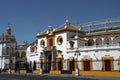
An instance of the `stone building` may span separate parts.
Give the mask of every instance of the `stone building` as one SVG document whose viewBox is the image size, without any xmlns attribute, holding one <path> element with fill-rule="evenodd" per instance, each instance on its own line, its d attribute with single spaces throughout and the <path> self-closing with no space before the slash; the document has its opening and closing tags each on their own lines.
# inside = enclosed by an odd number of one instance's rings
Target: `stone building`
<svg viewBox="0 0 120 80">
<path fill-rule="evenodd" d="M 21 43 L 17 43 L 15 54 L 15 73 L 17 71 L 26 69 L 26 64 L 27 60 L 26 55 L 26 50 L 29 45 L 27 42 L 23 42 Z"/>
<path fill-rule="evenodd" d="M 110 27 L 103 27 L 91 29 L 90 28 L 90 27 L 94 25 L 89 25 L 88 28 L 89 26 L 89 30 L 85 30 L 81 29 L 84 28 L 83 26 L 77 27 L 69 22 L 67 19 L 66 22 L 55 29 L 51 26 L 49 26 L 47 27 L 49 28 L 42 32 L 37 34 L 37 41 L 31 45 L 27 48 L 27 56 L 28 62 L 34 63 L 34 62 L 38 63 L 36 67 L 37 69 L 41 69 L 49 72 L 57 70 L 62 71 L 66 70 L 67 71 L 74 71 L 78 68 L 79 70 L 86 71 L 96 71 L 94 70 L 101 71 L 118 71 L 120 66 L 119 64 L 118 66 L 120 55 L 120 26 L 113 26 L 113 25 Z M 104 22 L 106 24 L 110 24 L 116 22 L 108 20 L 110 21 L 106 23 Z"/>
<path fill-rule="evenodd" d="M 16 39 L 14 35 L 12 35 L 12 31 L 10 27 L 9 26 L 6 30 L 6 33 L 1 35 L 0 36 L 0 69 L 8 69 L 14 67 L 11 65 L 15 63 L 15 55 L 14 57 L 17 41 L 16 43 Z"/>
<path fill-rule="evenodd" d="M 24 65 L 27 60 L 26 57 L 26 50 L 29 44 L 27 42 L 17 43 L 16 39 L 14 35 L 12 35 L 12 31 L 10 27 L 9 26 L 6 30 L 6 33 L 1 35 L 0 36 L 0 69 L 2 70 L 11 69 L 15 69 L 15 71 L 19 69 L 25 69 L 26 66 Z"/>
</svg>

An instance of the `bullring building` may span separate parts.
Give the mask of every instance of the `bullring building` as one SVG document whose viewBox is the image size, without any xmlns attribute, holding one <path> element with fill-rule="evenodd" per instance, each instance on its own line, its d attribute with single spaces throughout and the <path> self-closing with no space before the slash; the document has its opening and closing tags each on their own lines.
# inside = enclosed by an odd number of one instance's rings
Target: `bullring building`
<svg viewBox="0 0 120 80">
<path fill-rule="evenodd" d="M 119 71 L 120 67 L 120 26 L 115 26 L 110 24 L 115 23 L 117 22 L 111 19 L 102 23 L 98 26 L 97 23 L 91 24 L 86 24 L 88 25 L 78 27 L 70 23 L 67 18 L 66 22 L 55 29 L 51 26 L 49 25 L 47 29 L 44 31 L 36 35 L 37 39 L 37 40 L 30 45 L 27 49 L 27 62 L 31 64 L 32 67 L 34 67 L 34 69 L 41 69 L 46 72 L 49 72 L 54 70 L 63 71 L 75 71 L 75 70 L 78 66 L 79 70 L 86 71 L 96 71 L 94 70 L 101 71 Z M 94 26 L 94 28 L 91 27 Z M 87 28 L 89 29 L 84 29 Z"/>
</svg>

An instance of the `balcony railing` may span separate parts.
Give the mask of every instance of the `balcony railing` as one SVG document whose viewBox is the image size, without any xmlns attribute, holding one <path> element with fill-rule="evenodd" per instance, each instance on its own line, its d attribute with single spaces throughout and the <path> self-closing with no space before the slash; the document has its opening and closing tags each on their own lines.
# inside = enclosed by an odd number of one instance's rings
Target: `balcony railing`
<svg viewBox="0 0 120 80">
<path fill-rule="evenodd" d="M 56 50 L 56 46 L 47 46 L 49 47 L 44 47 L 44 51 L 47 51 Z"/>
<path fill-rule="evenodd" d="M 99 45 L 87 46 L 80 46 L 79 49 L 81 51 L 87 51 L 98 50 L 111 49 L 120 49 L 120 44 L 108 44 L 110 45 L 105 44 L 103 45 Z"/>
</svg>

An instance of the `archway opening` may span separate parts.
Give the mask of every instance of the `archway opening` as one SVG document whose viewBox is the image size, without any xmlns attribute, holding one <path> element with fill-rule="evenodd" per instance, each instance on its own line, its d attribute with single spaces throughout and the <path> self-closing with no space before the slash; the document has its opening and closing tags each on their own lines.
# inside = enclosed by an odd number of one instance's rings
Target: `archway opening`
<svg viewBox="0 0 120 80">
<path fill-rule="evenodd" d="M 48 57 L 47 69 L 49 72 L 51 69 L 52 58 L 51 53 Z"/>
<path fill-rule="evenodd" d="M 94 40 L 93 39 L 89 39 L 88 42 L 88 46 L 93 46 L 94 44 Z"/>
</svg>

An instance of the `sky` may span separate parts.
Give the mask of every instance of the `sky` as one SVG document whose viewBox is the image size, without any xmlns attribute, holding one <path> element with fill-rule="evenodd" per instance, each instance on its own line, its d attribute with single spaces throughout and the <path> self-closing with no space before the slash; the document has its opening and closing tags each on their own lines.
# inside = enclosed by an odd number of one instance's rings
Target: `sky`
<svg viewBox="0 0 120 80">
<path fill-rule="evenodd" d="M 75 25 L 82 24 L 80 23 L 85 23 L 95 21 L 97 21 L 109 18 L 120 18 L 120 0 L 0 0 L 0 32 L 1 36 L 5 32 L 9 25 L 12 30 L 12 34 L 15 35 L 16 39 L 18 43 L 21 42 L 27 41 L 27 42 L 31 43 L 37 39 L 36 36 L 36 34 L 41 32 L 48 28 L 49 25 L 53 26 L 55 28 L 65 23 L 66 17 L 67 16 L 69 20 L 69 22 Z"/>
</svg>

